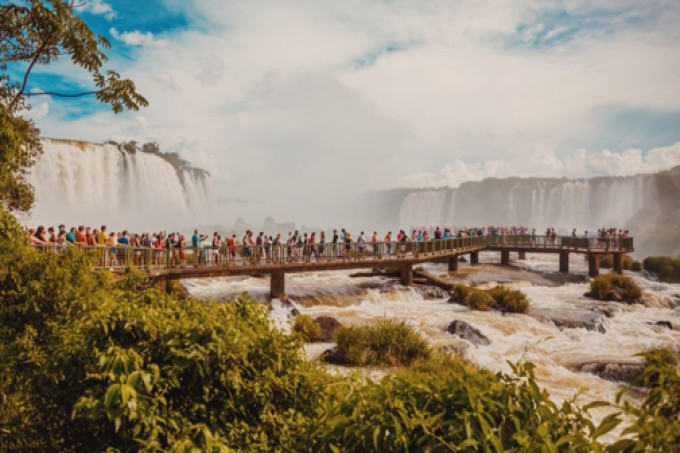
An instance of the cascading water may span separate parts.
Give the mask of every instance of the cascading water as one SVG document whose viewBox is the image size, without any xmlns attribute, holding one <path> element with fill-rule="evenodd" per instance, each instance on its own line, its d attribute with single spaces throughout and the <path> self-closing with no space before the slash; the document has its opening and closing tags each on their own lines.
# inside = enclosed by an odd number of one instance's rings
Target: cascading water
<svg viewBox="0 0 680 453">
<path fill-rule="evenodd" d="M 29 179 L 36 191 L 36 205 L 25 221 L 33 225 L 41 224 L 50 225 L 61 223 L 69 225 L 108 225 L 110 229 L 133 228 L 161 229 L 189 226 L 206 221 L 212 204 L 207 175 L 175 167 L 160 156 L 142 151 L 131 152 L 112 144 L 98 144 L 85 142 L 45 139 L 43 143 L 43 153 L 32 169 Z M 191 220 L 192 224 L 187 224 L 187 219 Z"/>
<path fill-rule="evenodd" d="M 586 229 L 592 230 L 604 226 L 623 226 L 638 211 L 656 202 L 654 184 L 650 184 L 650 174 L 629 177 L 599 178 L 595 180 L 523 179 L 490 180 L 466 183 L 457 188 L 416 191 L 405 196 L 399 214 L 400 226 L 405 227 L 425 225 L 456 225 L 523 224 L 540 230 L 551 227 Z M 447 202 L 455 199 L 455 203 Z"/>
</svg>

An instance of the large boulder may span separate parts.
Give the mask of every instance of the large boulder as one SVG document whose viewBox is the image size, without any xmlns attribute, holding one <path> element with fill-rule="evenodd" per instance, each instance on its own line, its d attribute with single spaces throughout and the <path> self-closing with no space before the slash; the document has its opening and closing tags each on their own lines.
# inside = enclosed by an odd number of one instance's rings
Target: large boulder
<svg viewBox="0 0 680 453">
<path fill-rule="evenodd" d="M 315 318 L 315 322 L 321 327 L 321 340 L 325 342 L 333 342 L 334 340 L 335 331 L 342 325 L 338 320 L 332 317 L 328 316 L 320 316 Z"/>
<path fill-rule="evenodd" d="M 321 360 L 327 363 L 333 364 L 340 365 L 346 364 L 347 360 L 346 358 L 340 349 L 336 347 L 334 347 L 323 352 L 321 356 Z"/>
<path fill-rule="evenodd" d="M 492 342 L 476 328 L 464 321 L 459 320 L 455 320 L 449 324 L 446 330 L 449 333 L 469 341 L 477 346 L 487 346 Z"/>
<path fill-rule="evenodd" d="M 644 362 L 638 361 L 629 361 L 625 360 L 617 361 L 591 361 L 574 364 L 573 368 L 575 371 L 593 374 L 603 379 L 615 382 L 623 382 L 630 383 L 641 373 L 645 366 Z"/>
</svg>

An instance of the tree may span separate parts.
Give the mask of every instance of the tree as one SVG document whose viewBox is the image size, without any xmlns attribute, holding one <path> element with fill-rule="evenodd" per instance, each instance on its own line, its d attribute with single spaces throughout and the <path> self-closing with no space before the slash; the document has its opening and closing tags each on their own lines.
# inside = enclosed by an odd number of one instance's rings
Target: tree
<svg viewBox="0 0 680 453">
<path fill-rule="evenodd" d="M 11 210 L 28 211 L 33 203 L 33 190 L 26 180 L 26 174 L 41 151 L 38 130 L 33 122 L 20 116 L 27 109 L 26 96 L 49 95 L 63 97 L 77 97 L 85 95 L 95 95 L 100 102 L 110 104 L 114 113 L 119 113 L 126 109 L 135 110 L 148 105 L 147 100 L 137 92 L 133 81 L 121 78 L 117 72 L 110 70 L 104 71 L 103 65 L 108 60 L 104 51 L 110 48 L 110 43 L 102 36 L 95 34 L 75 12 L 86 4 L 72 0 L 19 0 L 6 2 L 0 5 L 0 204 Z M 53 92 L 27 93 L 26 89 L 31 74 L 36 65 L 48 65 L 58 60 L 62 56 L 68 56 L 73 64 L 82 67 L 91 74 L 96 90 L 77 93 L 59 93 Z M 9 65 L 22 67 L 22 76 L 14 81 L 9 70 Z"/>
</svg>

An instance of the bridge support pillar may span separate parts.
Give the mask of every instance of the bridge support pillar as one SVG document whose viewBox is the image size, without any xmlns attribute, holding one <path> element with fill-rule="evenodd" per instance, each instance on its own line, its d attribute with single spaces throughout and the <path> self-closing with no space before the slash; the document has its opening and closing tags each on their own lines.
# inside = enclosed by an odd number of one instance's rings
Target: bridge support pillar
<svg viewBox="0 0 680 453">
<path fill-rule="evenodd" d="M 271 273 L 270 286 L 270 297 L 273 299 L 285 299 L 285 273 L 280 271 L 275 271 Z"/>
<path fill-rule="evenodd" d="M 163 278 L 158 281 L 158 288 L 161 295 L 166 295 L 169 293 L 168 288 L 168 280 L 167 280 Z"/>
<path fill-rule="evenodd" d="M 458 257 L 459 256 L 455 255 L 448 258 L 448 268 L 449 272 L 457 271 L 458 269 Z"/>
<path fill-rule="evenodd" d="M 599 275 L 600 259 L 600 255 L 592 253 L 588 255 L 588 262 L 589 276 L 592 277 L 596 277 Z"/>
<path fill-rule="evenodd" d="M 614 272 L 618 274 L 622 274 L 623 272 L 623 253 L 614 253 L 613 256 L 613 268 Z"/>
<path fill-rule="evenodd" d="M 565 251 L 561 251 L 559 255 L 559 271 L 562 273 L 568 273 L 569 271 L 569 252 Z"/>
<path fill-rule="evenodd" d="M 406 286 L 410 286 L 413 285 L 413 275 L 412 264 L 408 263 L 410 264 L 405 264 L 402 266 L 400 271 L 401 283 Z"/>
<path fill-rule="evenodd" d="M 479 252 L 471 252 L 470 255 L 470 264 L 478 264 L 479 262 Z"/>
<path fill-rule="evenodd" d="M 506 266 L 510 264 L 510 251 L 508 250 L 502 250 L 501 253 L 501 264 Z"/>
<path fill-rule="evenodd" d="M 519 251 L 518 254 L 518 260 L 525 260 L 526 258 L 526 252 L 524 251 Z"/>
</svg>

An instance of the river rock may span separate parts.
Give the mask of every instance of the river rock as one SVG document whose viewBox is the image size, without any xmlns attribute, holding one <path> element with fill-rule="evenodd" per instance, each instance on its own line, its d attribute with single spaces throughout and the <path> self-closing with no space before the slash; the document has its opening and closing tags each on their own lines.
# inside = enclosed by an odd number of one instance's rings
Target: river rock
<svg viewBox="0 0 680 453">
<path fill-rule="evenodd" d="M 416 291 L 424 298 L 422 299 L 429 300 L 442 299 L 450 297 L 449 292 L 441 288 L 434 286 L 419 286 L 415 287 Z"/>
<path fill-rule="evenodd" d="M 667 329 L 673 330 L 673 327 L 671 322 L 669 321 L 662 320 L 660 321 L 652 322 L 648 322 L 647 324 L 659 326 L 669 328 Z"/>
<path fill-rule="evenodd" d="M 477 346 L 487 346 L 492 342 L 476 328 L 464 321 L 459 320 L 455 320 L 449 324 L 446 330 L 449 333 L 469 341 Z"/>
<path fill-rule="evenodd" d="M 551 321 L 559 328 L 583 328 L 592 331 L 597 331 L 601 333 L 606 333 L 605 322 L 605 317 L 597 310 L 592 309 L 588 310 L 578 310 L 570 311 L 562 310 L 554 312 L 546 310 L 538 315 Z"/>
<path fill-rule="evenodd" d="M 621 360 L 622 361 L 597 361 L 577 363 L 572 366 L 575 371 L 588 373 L 596 375 L 606 380 L 617 382 L 623 382 L 630 383 L 641 373 L 645 366 L 643 362 L 637 362 Z"/>
<path fill-rule="evenodd" d="M 326 342 L 330 342 L 334 341 L 335 331 L 343 325 L 336 319 L 332 317 L 328 316 L 320 316 L 315 318 L 315 322 L 321 327 L 322 334 L 321 335 L 322 341 Z"/>
<path fill-rule="evenodd" d="M 449 354 L 465 358 L 469 358 L 470 354 L 469 352 L 470 344 L 469 342 L 461 340 L 455 340 L 454 339 L 455 343 L 449 343 L 438 347 L 437 351 L 444 354 Z"/>
<path fill-rule="evenodd" d="M 346 359 L 343 353 L 336 347 L 324 351 L 321 355 L 321 359 L 326 362 L 331 364 L 342 365 L 346 363 Z"/>
<path fill-rule="evenodd" d="M 466 263 L 469 261 L 463 256 L 459 256 L 458 261 L 458 262 L 462 263 Z"/>
</svg>

